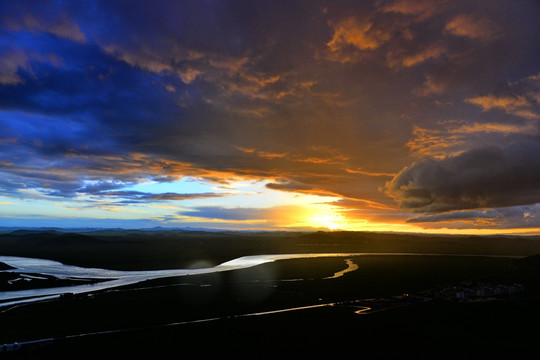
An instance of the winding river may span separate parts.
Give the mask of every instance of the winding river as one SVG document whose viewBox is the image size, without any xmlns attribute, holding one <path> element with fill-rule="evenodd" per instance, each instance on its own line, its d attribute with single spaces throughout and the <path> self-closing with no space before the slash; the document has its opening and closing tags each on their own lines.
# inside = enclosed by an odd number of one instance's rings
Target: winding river
<svg viewBox="0 0 540 360">
<path fill-rule="evenodd" d="M 481 255 L 461 254 L 432 254 L 410 253 L 308 253 L 306 254 L 282 254 L 243 256 L 212 267 L 196 269 L 178 269 L 135 271 L 123 271 L 95 268 L 87 268 L 63 264 L 57 261 L 24 257 L 0 256 L 0 261 L 14 268 L 3 271 L 30 274 L 50 275 L 62 279 L 97 279 L 102 281 L 97 283 L 58 287 L 0 292 L 0 308 L 10 306 L 49 299 L 57 298 L 66 293 L 78 294 L 89 293 L 137 283 L 148 280 L 162 278 L 204 274 L 243 269 L 280 260 L 331 257 L 386 256 L 448 256 L 519 258 L 522 256 Z M 348 268 L 334 274 L 331 278 L 336 278 L 348 272 L 355 270 L 359 267 L 350 260 L 347 261 Z"/>
</svg>

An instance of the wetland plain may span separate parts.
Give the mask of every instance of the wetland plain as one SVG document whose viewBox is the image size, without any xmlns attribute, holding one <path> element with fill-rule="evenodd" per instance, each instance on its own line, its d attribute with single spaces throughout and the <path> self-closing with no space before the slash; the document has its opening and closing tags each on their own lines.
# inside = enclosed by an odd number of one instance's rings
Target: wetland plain
<svg viewBox="0 0 540 360">
<path fill-rule="evenodd" d="M 299 233 L 276 233 L 102 230 L 73 232 L 42 230 L 38 231 L 6 231 L 0 235 L 0 254 L 5 256 L 1 273 L 0 344 L 14 357 L 58 355 L 65 356 L 84 347 L 84 356 L 104 352 L 136 356 L 170 352 L 182 345 L 208 342 L 216 345 L 225 353 L 244 357 L 263 348 L 262 358 L 285 350 L 297 353 L 312 351 L 352 354 L 360 343 L 364 353 L 383 356 L 406 356 L 429 357 L 445 349 L 438 357 L 450 357 L 458 353 L 497 355 L 530 351 L 534 343 L 528 326 L 538 314 L 538 260 L 535 254 L 540 253 L 540 243 L 536 238 L 513 237 L 469 237 L 337 232 Z M 16 266 L 10 257 L 45 259 L 64 264 L 80 273 L 72 275 Z M 456 296 L 465 283 L 507 288 L 519 284 L 519 291 L 464 299 Z M 54 297 L 8 305 L 10 294 L 31 289 L 63 289 L 67 292 L 56 291 Z M 79 293 L 68 289 L 122 279 L 122 274 L 144 274 L 136 281 Z M 456 288 L 455 293 L 426 300 L 425 291 Z M 84 269 L 110 269 L 106 281 L 90 270 L 85 278 Z M 384 346 L 389 342 L 400 346 Z M 148 274 L 168 274 L 155 277 Z"/>
</svg>

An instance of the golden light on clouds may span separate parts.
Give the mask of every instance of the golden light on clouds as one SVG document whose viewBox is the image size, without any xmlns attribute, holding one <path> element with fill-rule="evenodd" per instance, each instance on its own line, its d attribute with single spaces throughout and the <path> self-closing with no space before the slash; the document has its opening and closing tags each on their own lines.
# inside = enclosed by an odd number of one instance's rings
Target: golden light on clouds
<svg viewBox="0 0 540 360">
<path fill-rule="evenodd" d="M 0 30 L 11 40 L 0 43 L 0 225 L 151 227 L 155 226 L 240 229 L 483 232 L 535 231 L 540 225 L 540 73 L 538 40 L 540 36 L 540 3 L 533 1 L 384 0 L 311 2 L 255 2 L 247 7 L 241 2 L 175 2 L 156 0 L 156 4 L 132 6 L 128 1 L 105 7 L 98 0 L 73 7 L 57 1 L 43 6 L 28 6 L 23 2 L 6 2 L 0 21 Z"/>
</svg>

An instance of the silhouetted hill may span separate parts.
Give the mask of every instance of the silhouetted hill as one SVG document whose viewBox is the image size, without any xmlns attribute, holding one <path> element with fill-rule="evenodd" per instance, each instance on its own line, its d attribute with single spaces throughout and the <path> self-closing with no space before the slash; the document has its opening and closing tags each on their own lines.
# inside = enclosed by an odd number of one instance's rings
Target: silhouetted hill
<svg viewBox="0 0 540 360">
<path fill-rule="evenodd" d="M 527 237 L 503 237 L 423 235 L 409 234 L 354 232 L 314 232 L 310 233 L 290 232 L 250 232 L 216 231 L 212 232 L 179 230 L 137 230 L 97 229 L 92 231 L 78 232 L 19 230 L 8 233 L 0 233 L 0 255 L 24 256 L 53 259 L 69 264 L 117 269 L 143 269 L 176 268 L 190 265 L 195 261 L 205 261 L 214 265 L 240 256 L 264 254 L 298 253 L 375 252 L 453 253 L 497 255 L 531 255 L 540 254 L 540 241 Z"/>
<path fill-rule="evenodd" d="M 0 271 L 5 270 L 7 270 L 14 269 L 14 268 L 2 262 L 0 262 Z"/>
<path fill-rule="evenodd" d="M 47 245 L 76 245 L 102 241 L 98 239 L 84 234 L 74 233 L 65 233 L 52 230 L 48 231 L 18 230 L 3 236 L 18 241 L 23 241 L 27 244 L 35 243 L 46 246 Z"/>
<path fill-rule="evenodd" d="M 51 235 L 56 235 L 61 234 L 61 232 L 54 230 L 44 230 L 24 229 L 18 229 L 20 230 L 16 230 L 9 232 L 10 235 L 21 236 L 33 235 L 44 236 Z"/>
</svg>

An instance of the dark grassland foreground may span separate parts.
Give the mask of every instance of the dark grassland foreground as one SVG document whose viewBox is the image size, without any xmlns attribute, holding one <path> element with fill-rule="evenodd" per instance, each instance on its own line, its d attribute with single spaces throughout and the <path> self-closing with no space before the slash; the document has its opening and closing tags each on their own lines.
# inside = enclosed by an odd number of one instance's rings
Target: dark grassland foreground
<svg viewBox="0 0 540 360">
<path fill-rule="evenodd" d="M 540 317 L 539 257 L 535 256 L 519 259 L 479 257 L 420 256 L 361 256 L 349 258 L 359 266 L 357 270 L 335 279 L 324 279 L 347 267 L 343 258 L 326 258 L 283 260 L 237 271 L 154 280 L 85 296 L 21 306 L 0 313 L 0 344 L 56 337 L 53 344 L 0 355 L 16 358 L 42 358 L 53 356 L 62 358 L 131 357 L 179 357 L 193 353 L 202 358 L 213 356 L 268 358 L 315 355 L 314 358 L 343 355 L 420 358 L 515 358 L 535 351 L 536 326 Z M 526 238 L 470 237 L 431 237 L 408 235 L 352 233 L 216 233 L 165 231 L 152 232 L 97 231 L 78 234 L 55 232 L 21 232 L 0 234 L 0 254 L 54 259 L 74 265 L 121 269 L 151 269 L 211 266 L 244 255 L 284 253 L 337 252 L 405 252 L 461 254 L 528 255 L 540 254 L 540 241 Z M 525 286 L 525 292 L 482 303 L 449 301 L 401 303 L 397 306 L 382 306 L 383 310 L 356 314 L 352 303 L 258 316 L 239 315 L 301 306 L 395 296 L 458 283 L 466 280 L 510 284 L 518 282 Z M 200 319 L 217 319 L 213 321 L 179 324 Z M 73 337 L 69 336 L 93 332 L 102 334 Z"/>
</svg>

